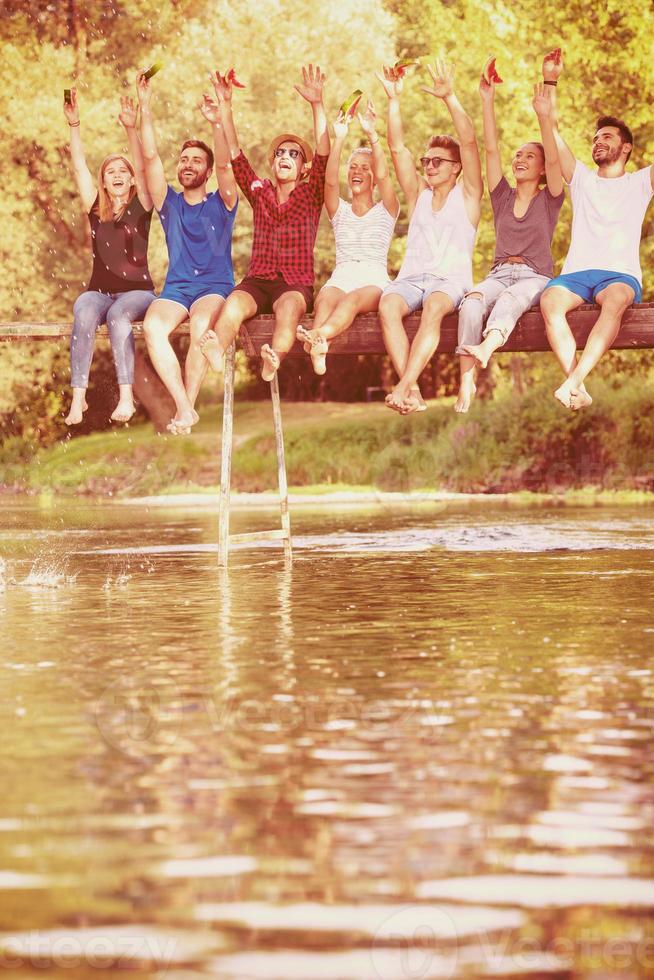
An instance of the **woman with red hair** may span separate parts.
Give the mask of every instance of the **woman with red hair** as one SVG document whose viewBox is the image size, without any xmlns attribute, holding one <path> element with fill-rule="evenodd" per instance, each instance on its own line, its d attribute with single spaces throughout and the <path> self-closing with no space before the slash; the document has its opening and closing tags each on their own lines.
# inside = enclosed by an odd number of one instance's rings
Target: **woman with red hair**
<svg viewBox="0 0 654 980">
<path fill-rule="evenodd" d="M 97 327 L 107 322 L 119 390 L 119 401 L 111 417 L 113 421 L 128 422 L 135 410 L 132 390 L 134 371 L 134 342 L 132 322 L 143 318 L 150 304 L 155 298 L 147 261 L 148 238 L 153 204 L 147 189 L 140 142 L 136 130 L 137 112 L 132 100 L 122 96 L 119 119 L 125 129 L 135 165 L 123 154 L 110 154 L 102 163 L 96 184 L 88 167 L 80 134 L 80 120 L 76 89 L 71 89 L 69 101 L 64 100 L 64 112 L 70 128 L 70 152 L 76 184 L 91 226 L 93 269 L 87 289 L 76 300 L 73 310 L 74 318 L 70 352 L 72 397 L 71 407 L 65 420 L 67 425 L 79 424 L 87 407 L 86 394 Z"/>
</svg>

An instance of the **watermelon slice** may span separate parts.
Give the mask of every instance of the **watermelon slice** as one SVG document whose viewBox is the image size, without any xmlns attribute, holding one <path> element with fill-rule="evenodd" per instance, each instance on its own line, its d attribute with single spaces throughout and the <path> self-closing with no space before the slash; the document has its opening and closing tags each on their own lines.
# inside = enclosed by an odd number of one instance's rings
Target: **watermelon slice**
<svg viewBox="0 0 654 980">
<path fill-rule="evenodd" d="M 496 58 L 492 58 L 487 64 L 484 70 L 484 77 L 487 83 L 492 84 L 500 84 L 504 81 L 499 75 L 496 69 Z"/>
<path fill-rule="evenodd" d="M 400 78 L 404 77 L 404 76 L 410 68 L 417 67 L 421 65 L 421 58 L 415 59 L 403 59 L 399 60 L 394 64 L 393 68 Z"/>
<path fill-rule="evenodd" d="M 235 75 L 235 68 L 230 68 L 225 77 L 225 82 L 232 85 L 236 88 L 244 89 L 246 86 L 237 79 Z"/>
<path fill-rule="evenodd" d="M 561 59 L 562 51 L 559 46 L 551 51 L 547 56 L 546 54 L 545 60 L 549 60 L 553 61 L 557 65 L 561 63 Z"/>
<path fill-rule="evenodd" d="M 146 71 L 143 76 L 144 80 L 148 80 L 151 78 L 161 70 L 163 66 L 163 62 L 154 62 Z"/>
<path fill-rule="evenodd" d="M 356 89 L 344 102 L 341 106 L 339 112 L 346 119 L 353 119 L 363 94 L 362 90 Z"/>
</svg>

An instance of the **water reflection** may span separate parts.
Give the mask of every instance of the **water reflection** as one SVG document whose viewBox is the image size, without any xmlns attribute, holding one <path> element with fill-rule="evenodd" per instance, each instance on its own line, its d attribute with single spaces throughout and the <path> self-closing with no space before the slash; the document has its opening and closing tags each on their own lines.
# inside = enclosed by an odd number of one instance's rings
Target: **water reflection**
<svg viewBox="0 0 654 980">
<path fill-rule="evenodd" d="M 654 904 L 652 746 L 651 594 L 654 575 L 654 522 L 642 511 L 556 513 L 456 512 L 295 519 L 296 561 L 291 569 L 270 549 L 242 550 L 227 572 L 216 569 L 216 518 L 93 508 L 75 514 L 21 511 L 23 526 L 6 517 L 0 532 L 4 740 L 3 774 L 12 791 L 0 806 L 2 917 L 6 932 L 41 931 L 3 947 L 10 976 L 25 968 L 68 975 L 95 976 L 96 941 L 106 942 L 109 967 L 123 955 L 153 978 L 169 963 L 168 977 L 390 978 L 488 976 L 647 977 L 654 969 L 647 943 Z"/>
</svg>

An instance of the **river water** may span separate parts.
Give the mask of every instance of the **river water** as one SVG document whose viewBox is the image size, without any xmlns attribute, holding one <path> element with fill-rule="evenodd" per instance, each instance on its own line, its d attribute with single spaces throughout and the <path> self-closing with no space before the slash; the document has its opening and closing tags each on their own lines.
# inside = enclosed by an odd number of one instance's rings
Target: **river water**
<svg viewBox="0 0 654 980">
<path fill-rule="evenodd" d="M 422 980 L 429 978 L 642 978 L 654 976 L 654 680 L 654 512 L 651 508 L 539 509 L 454 504 L 413 510 L 294 514 L 294 563 L 288 569 L 273 545 L 234 551 L 228 573 L 216 570 L 217 517 L 214 511 L 77 504 L 69 507 L 4 500 L 0 520 L 2 795 L 0 803 L 0 967 L 9 978 L 125 976 L 126 967 L 147 978 L 253 980 Z M 275 525 L 275 515 L 237 514 L 233 530 Z"/>
</svg>

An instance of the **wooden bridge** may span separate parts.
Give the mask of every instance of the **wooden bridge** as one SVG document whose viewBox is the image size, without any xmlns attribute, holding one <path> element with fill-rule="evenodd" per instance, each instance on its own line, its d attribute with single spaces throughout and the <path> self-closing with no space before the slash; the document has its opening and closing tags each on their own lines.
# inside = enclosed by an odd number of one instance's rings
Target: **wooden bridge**
<svg viewBox="0 0 654 980">
<path fill-rule="evenodd" d="M 233 344 L 225 358 L 223 425 L 221 467 L 219 522 L 219 563 L 222 568 L 227 566 L 230 544 L 267 540 L 282 541 L 287 561 L 292 559 L 290 521 L 281 411 L 277 376 L 270 385 L 278 466 L 281 519 L 281 528 L 229 536 L 229 505 L 231 478 L 235 350 Z M 330 355 L 386 354 L 380 327 L 375 313 L 358 317 L 348 331 L 330 345 Z M 622 326 L 614 347 L 618 349 L 641 349 L 654 348 L 654 304 L 640 304 L 630 308 L 624 316 Z M 540 312 L 533 310 L 523 315 L 502 352 L 541 352 L 550 350 Z M 0 341 L 21 341 L 52 340 L 70 337 L 72 326 L 70 322 L 24 322 L 20 323 L 0 323 Z M 250 356 L 258 356 L 261 345 L 271 341 L 275 316 L 267 315 L 249 320 L 241 329 L 238 341 L 240 347 Z M 579 348 L 583 347 L 598 315 L 597 306 L 581 306 L 569 315 L 569 322 Z M 457 315 L 451 315 L 443 321 L 438 352 L 454 352 L 457 341 Z M 411 315 L 404 321 L 409 338 L 413 339 L 420 323 L 420 315 Z M 290 355 L 307 357 L 301 344 L 296 343 Z M 189 334 L 188 323 L 177 329 L 177 335 Z M 142 335 L 142 324 L 134 323 L 135 336 Z M 97 331 L 99 336 L 107 336 L 106 326 Z M 304 317 L 306 327 L 312 326 L 312 317 Z"/>
</svg>

